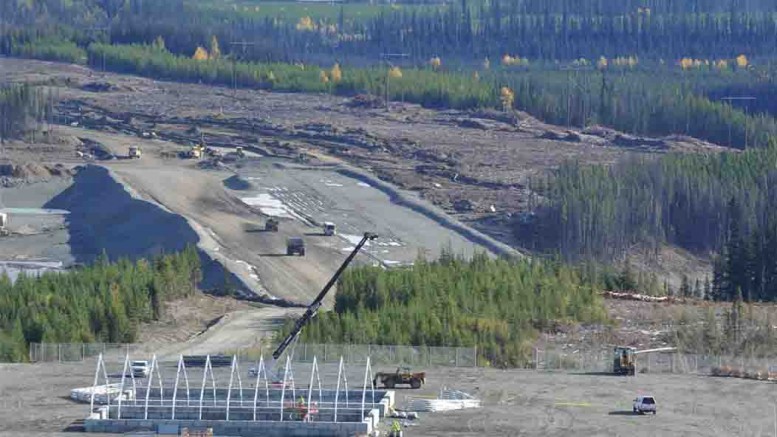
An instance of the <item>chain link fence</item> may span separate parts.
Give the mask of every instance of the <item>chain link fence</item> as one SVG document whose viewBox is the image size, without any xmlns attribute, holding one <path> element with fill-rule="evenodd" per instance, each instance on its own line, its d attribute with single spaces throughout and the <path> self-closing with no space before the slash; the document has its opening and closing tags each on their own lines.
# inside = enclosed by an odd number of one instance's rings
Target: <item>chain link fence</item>
<svg viewBox="0 0 777 437">
<path fill-rule="evenodd" d="M 331 344 L 297 344 L 293 349 L 292 357 L 294 362 L 312 362 L 314 355 L 320 363 L 337 363 L 342 355 L 346 364 L 359 364 L 366 363 L 367 357 L 371 357 L 371 362 L 377 364 L 400 364 L 415 366 L 477 367 L 477 349 L 473 347 L 449 347 L 386 345 Z M 105 360 L 122 360 L 128 353 L 130 357 L 147 356 L 157 352 L 151 346 L 136 344 L 93 343 L 31 343 L 29 350 L 29 358 L 31 362 L 79 362 L 102 353 Z M 237 355 L 240 360 L 257 360 L 262 353 L 267 359 L 273 350 L 255 347 L 235 350 L 220 350 L 220 354 Z"/>
<path fill-rule="evenodd" d="M 709 375 L 722 370 L 742 374 L 761 372 L 767 374 L 777 372 L 777 357 L 771 358 L 748 357 L 742 356 L 719 356 L 711 355 L 657 352 L 636 355 L 636 373 L 657 373 L 696 374 Z M 540 370 L 550 371 L 555 370 L 574 371 L 590 373 L 608 373 L 612 371 L 614 356 L 613 351 L 605 351 L 585 352 L 581 351 L 569 352 L 550 350 L 535 349 L 533 362 L 530 367 Z"/>
</svg>

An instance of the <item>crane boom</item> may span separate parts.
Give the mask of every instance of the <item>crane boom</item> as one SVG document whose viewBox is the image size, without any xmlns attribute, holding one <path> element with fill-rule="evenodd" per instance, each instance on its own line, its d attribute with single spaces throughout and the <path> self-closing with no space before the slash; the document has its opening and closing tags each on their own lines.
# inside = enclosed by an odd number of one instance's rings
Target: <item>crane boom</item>
<svg viewBox="0 0 777 437">
<path fill-rule="evenodd" d="M 309 323 L 316 314 L 321 305 L 324 298 L 339 277 L 368 240 L 373 240 L 377 238 L 377 234 L 369 232 L 365 232 L 363 237 L 351 253 L 330 279 L 315 299 L 307 308 L 305 312 L 296 322 L 293 329 L 272 354 L 274 360 L 277 360 L 285 350 L 297 337 L 300 333 L 303 327 Z"/>
</svg>

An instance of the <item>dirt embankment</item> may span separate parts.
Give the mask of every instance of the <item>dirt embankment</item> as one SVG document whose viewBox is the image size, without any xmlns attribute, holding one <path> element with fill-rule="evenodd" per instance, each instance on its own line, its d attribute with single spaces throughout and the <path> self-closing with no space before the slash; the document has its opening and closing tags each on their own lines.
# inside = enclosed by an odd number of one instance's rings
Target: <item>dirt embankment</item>
<svg viewBox="0 0 777 437">
<path fill-rule="evenodd" d="M 111 260 L 122 258 L 137 259 L 183 250 L 188 245 L 198 245 L 200 238 L 187 220 L 154 204 L 137 198 L 112 176 L 109 170 L 100 166 L 88 165 L 79 169 L 73 177 L 72 185 L 45 204 L 45 208 L 59 209 L 69 211 L 65 222 L 69 235 L 68 245 L 76 263 L 91 263 L 104 252 Z M 199 249 L 203 272 L 202 289 L 217 291 L 227 288 L 249 295 L 253 293 L 237 276 L 230 272 L 203 250 Z M 257 302 L 264 300 L 256 297 Z"/>
</svg>

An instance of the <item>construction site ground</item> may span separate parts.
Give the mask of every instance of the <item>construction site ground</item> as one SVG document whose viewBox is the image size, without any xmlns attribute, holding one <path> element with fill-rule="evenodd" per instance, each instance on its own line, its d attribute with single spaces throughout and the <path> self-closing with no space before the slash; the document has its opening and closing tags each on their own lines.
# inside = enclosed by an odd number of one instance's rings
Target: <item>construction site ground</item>
<svg viewBox="0 0 777 437">
<path fill-rule="evenodd" d="M 527 209 L 532 199 L 529 187 L 532 177 L 545 178 L 544 172 L 567 160 L 591 163 L 611 162 L 625 154 L 658 154 L 672 150 L 695 151 L 722 150 L 711 144 L 685 137 L 655 139 L 630 136 L 602 128 L 594 128 L 583 131 L 544 124 L 524 113 L 506 114 L 493 111 L 466 112 L 426 109 L 414 104 L 392 102 L 390 112 L 350 98 L 320 94 L 292 94 L 157 81 L 137 77 L 98 72 L 86 68 L 38 61 L 0 58 L 0 81 L 25 81 L 49 85 L 61 101 L 54 121 L 60 124 L 72 123 L 112 133 L 125 133 L 137 136 L 146 131 L 186 146 L 203 138 L 211 145 L 258 147 L 269 155 L 293 156 L 302 151 L 351 163 L 401 187 L 415 192 L 454 216 L 508 243 L 514 242 L 511 216 Z"/>
<path fill-rule="evenodd" d="M 570 158 L 585 162 L 610 162 L 625 154 L 657 154 L 672 150 L 720 150 L 714 146 L 686 138 L 646 139 L 599 131 L 584 133 L 543 124 L 524 114 L 476 113 L 431 110 L 404 103 L 392 104 L 391 110 L 353 105 L 351 98 L 322 95 L 276 93 L 154 81 L 138 77 L 101 73 L 83 67 L 0 57 L 0 82 L 23 81 L 47 85 L 58 102 L 51 124 L 32 141 L 5 143 L 0 160 L 23 165 L 22 178 L 0 174 L 0 206 L 41 211 L 11 216 L 11 234 L 0 246 L 0 261 L 33 262 L 41 270 L 54 261 L 65 266 L 87 261 L 85 254 L 96 255 L 104 244 L 112 254 L 146 256 L 190 242 L 223 266 L 252 292 L 285 304 L 309 302 L 344 259 L 363 230 L 375 230 L 384 237 L 357 258 L 357 263 L 390 266 L 412 262 L 418 256 L 436 257 L 444 247 L 464 255 L 487 250 L 453 226 L 456 219 L 511 244 L 513 213 L 525 211 L 532 200 L 529 181 Z M 639 375 L 635 378 L 485 369 L 434 368 L 428 370 L 431 382 L 421 391 L 398 390 L 400 403 L 411 394 L 431 395 L 444 386 L 468 391 L 484 401 L 483 409 L 452 413 L 426 414 L 406 431 L 416 435 L 773 435 L 775 427 L 773 384 L 764 382 L 691 376 Z M 267 338 L 286 317 L 299 313 L 299 308 L 236 301 L 232 298 L 200 295 L 168 303 L 164 318 L 141 329 L 140 339 L 168 358 L 181 353 L 208 353 L 253 346 Z M 69 389 L 92 384 L 94 364 L 0 365 L 1 435 L 57 435 L 89 409 L 68 399 Z M 417 202 L 442 207 L 450 221 L 395 203 L 391 193 L 378 189 L 377 178 L 417 194 Z M 223 161 L 180 159 L 178 154 L 202 139 L 228 156 Z M 639 393 L 653 393 L 659 401 L 659 417 L 632 417 L 630 401 Z M 74 152 L 96 147 L 123 157 L 136 144 L 143 148 L 142 159 L 85 160 Z M 309 245 L 305 258 L 285 256 L 285 239 L 301 235 Z M 649 321 L 629 327 L 646 343 L 662 340 L 648 331 Z M 320 236 L 320 223 L 331 219 L 341 231 L 337 237 Z M 222 288 L 230 275 L 209 272 L 209 288 Z M 280 233 L 263 232 L 263 225 L 270 215 L 281 219 Z M 588 340 L 560 333 L 550 340 L 558 344 Z M 70 215 L 40 213 L 47 208 L 71 208 Z M 247 149 L 245 158 L 234 157 L 237 145 Z M 342 171 L 352 167 L 376 180 Z M 613 306 L 619 311 L 638 311 L 626 304 Z M 301 152 L 309 155 L 309 160 L 295 162 Z M 71 172 L 73 167 L 91 164 L 86 170 Z"/>
<path fill-rule="evenodd" d="M 772 436 L 776 425 L 775 406 L 777 402 L 773 382 L 688 375 L 638 374 L 635 378 L 604 375 L 475 368 L 425 368 L 429 381 L 421 390 L 397 389 L 397 401 L 400 408 L 413 396 L 434 396 L 443 387 L 454 388 L 471 393 L 482 400 L 483 408 L 435 413 L 423 413 L 405 429 L 407 435 L 430 436 L 514 436 L 623 435 L 645 436 L 668 435 L 699 436 Z M 72 388 L 90 386 L 94 381 L 95 361 L 91 360 L 83 363 L 19 365 L 0 364 L 1 436 L 66 436 L 78 429 L 77 421 L 86 417 L 89 407 L 69 400 L 69 392 Z M 641 416 L 632 414 L 632 401 L 638 394 L 651 394 L 657 399 L 658 415 Z M 376 367 L 374 371 L 393 370 L 389 367 Z M 225 387 L 229 380 L 218 380 L 218 384 Z M 329 383 L 336 383 L 335 377 Z"/>
</svg>

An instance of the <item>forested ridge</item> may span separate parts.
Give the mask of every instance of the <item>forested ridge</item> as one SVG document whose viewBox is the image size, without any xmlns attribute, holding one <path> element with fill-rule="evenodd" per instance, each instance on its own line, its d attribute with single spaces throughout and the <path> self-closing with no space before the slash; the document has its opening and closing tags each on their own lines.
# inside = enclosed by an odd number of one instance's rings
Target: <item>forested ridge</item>
<svg viewBox="0 0 777 437">
<path fill-rule="evenodd" d="M 375 267 L 361 267 L 346 271 L 339 282 L 334 311 L 320 314 L 302 334 L 302 341 L 316 342 L 466 346 L 477 346 L 480 360 L 486 365 L 511 366 L 522 364 L 531 357 L 531 343 L 539 329 L 547 329 L 559 324 L 578 322 L 602 322 L 607 320 L 597 282 L 584 279 L 583 273 L 573 268 L 546 262 L 494 259 L 484 255 L 476 255 L 470 262 L 445 253 L 439 261 L 431 262 L 420 260 L 408 268 L 386 270 Z"/>
<path fill-rule="evenodd" d="M 657 158 L 628 159 L 610 167 L 581 165 L 574 163 L 565 164 L 549 180 L 536 183 L 535 189 L 544 195 L 547 201 L 517 225 L 516 232 L 526 245 L 538 251 L 560 252 L 566 259 L 575 261 L 591 259 L 612 260 L 634 245 L 651 247 L 657 252 L 662 244 L 676 245 L 700 254 L 718 254 L 710 298 L 730 300 L 740 294 L 747 300 L 777 300 L 777 266 L 774 262 L 777 239 L 777 143 L 773 138 L 770 147 L 737 153 L 701 154 L 672 154 Z"/>
<path fill-rule="evenodd" d="M 763 146 L 775 131 L 777 63 L 777 13 L 768 0 L 626 1 L 460 1 L 445 5 L 401 4 L 390 6 L 358 3 L 335 6 L 269 2 L 196 2 L 188 0 L 77 1 L 66 3 L 53 0 L 21 1 L 6 2 L 0 19 L 7 23 L 0 37 L 0 53 L 80 63 L 88 58 L 92 66 L 168 79 L 295 91 L 385 94 L 386 70 L 381 53 L 404 53 L 407 57 L 392 58 L 390 96 L 427 106 L 461 108 L 504 107 L 500 91 L 506 86 L 514 95 L 509 104 L 551 123 L 580 127 L 599 124 L 638 134 L 659 135 L 682 133 L 733 147 Z M 731 96 L 758 96 L 753 100 L 721 100 Z M 338 80 L 330 71 L 336 63 L 343 73 Z M 139 47 L 164 47 L 164 51 L 143 49 Z M 205 65 L 193 64 L 191 57 Z"/>
<path fill-rule="evenodd" d="M 22 274 L 12 283 L 6 274 L 0 275 L 0 361 L 23 361 L 27 359 L 27 345 L 32 342 L 109 342 L 124 343 L 134 341 L 140 323 L 160 318 L 165 301 L 193 294 L 201 278 L 200 261 L 196 248 L 189 246 L 180 253 L 163 255 L 150 260 L 141 259 L 135 262 L 124 259 L 112 262 L 101 256 L 93 265 L 64 272 L 44 273 L 39 276 L 27 276 Z"/>
</svg>

